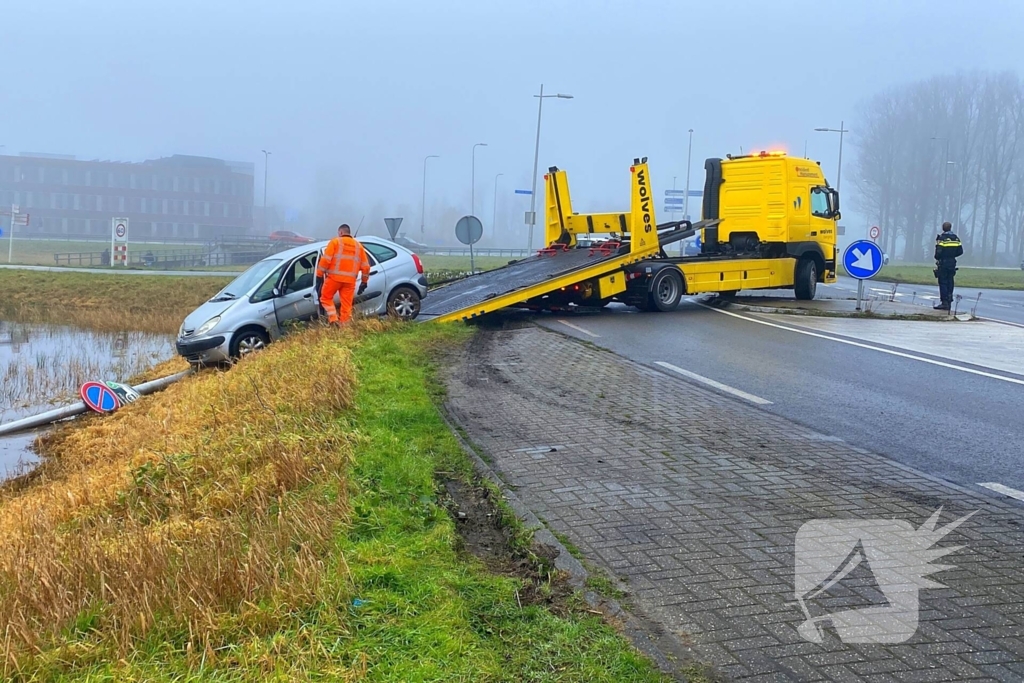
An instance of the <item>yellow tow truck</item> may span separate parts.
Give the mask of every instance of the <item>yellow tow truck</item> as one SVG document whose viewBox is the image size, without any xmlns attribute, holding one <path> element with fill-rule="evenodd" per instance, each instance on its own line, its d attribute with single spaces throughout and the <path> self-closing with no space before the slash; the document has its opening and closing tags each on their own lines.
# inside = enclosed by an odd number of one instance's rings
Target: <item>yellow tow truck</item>
<svg viewBox="0 0 1024 683">
<path fill-rule="evenodd" d="M 508 306 L 540 310 L 576 310 L 602 306 L 617 301 L 649 311 L 673 311 L 683 296 L 714 292 L 728 297 L 740 290 L 792 288 L 797 299 L 813 299 L 817 283 L 836 281 L 836 222 L 840 217 L 838 192 L 829 186 L 817 162 L 776 153 L 763 153 L 707 160 L 702 221 L 657 223 L 647 158 L 635 160 L 631 168 L 631 210 L 620 213 L 578 214 L 573 211 L 566 172 L 553 167 L 545 176 L 545 247 L 535 255 L 437 288 L 423 302 L 419 319 L 445 321 L 468 320 Z M 667 256 L 664 247 L 698 233 L 702 235 L 701 254 L 690 256 Z M 609 239 L 586 246 L 577 246 L 577 235 L 607 234 Z"/>
</svg>

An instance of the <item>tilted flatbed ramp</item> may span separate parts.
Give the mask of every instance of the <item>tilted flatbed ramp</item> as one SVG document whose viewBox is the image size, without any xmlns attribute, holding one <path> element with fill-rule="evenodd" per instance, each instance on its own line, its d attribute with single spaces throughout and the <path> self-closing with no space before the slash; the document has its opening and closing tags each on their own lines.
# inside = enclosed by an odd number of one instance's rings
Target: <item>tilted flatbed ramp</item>
<svg viewBox="0 0 1024 683">
<path fill-rule="evenodd" d="M 597 248 L 578 248 L 535 255 L 494 270 L 470 276 L 431 291 L 423 301 L 418 320 L 452 321 L 469 319 L 503 308 L 516 305 L 566 286 L 615 272 L 625 266 L 659 254 L 662 246 L 673 243 L 693 235 L 704 226 L 700 223 L 690 226 L 687 222 L 686 227 L 659 234 L 658 249 L 639 254 L 631 251 L 629 244 L 625 244 L 615 252 L 607 255 Z"/>
</svg>

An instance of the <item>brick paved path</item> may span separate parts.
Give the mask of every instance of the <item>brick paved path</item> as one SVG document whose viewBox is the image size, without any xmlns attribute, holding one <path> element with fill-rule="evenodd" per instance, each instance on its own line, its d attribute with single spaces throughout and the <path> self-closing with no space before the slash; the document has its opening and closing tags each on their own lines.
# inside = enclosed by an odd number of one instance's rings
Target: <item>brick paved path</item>
<svg viewBox="0 0 1024 683">
<path fill-rule="evenodd" d="M 1024 681 L 1024 508 L 981 497 L 729 398 L 552 332 L 532 328 L 479 332 L 473 353 L 449 377 L 449 409 L 527 505 L 556 531 L 566 534 L 596 565 L 627 582 L 634 605 L 684 641 L 726 678 L 747 680 L 924 681 L 969 680 Z M 972 511 L 980 511 L 937 545 L 966 547 L 937 562 L 957 567 L 931 577 L 947 586 L 920 592 L 920 625 L 914 637 L 904 644 L 843 644 L 829 627 L 821 644 L 805 641 L 796 630 L 805 617 L 794 597 L 795 536 L 802 523 L 815 518 L 904 519 L 918 529 L 939 506 L 944 508 L 940 525 Z M 883 601 L 875 575 L 861 566 L 818 599 L 818 614 L 878 604 Z"/>
</svg>

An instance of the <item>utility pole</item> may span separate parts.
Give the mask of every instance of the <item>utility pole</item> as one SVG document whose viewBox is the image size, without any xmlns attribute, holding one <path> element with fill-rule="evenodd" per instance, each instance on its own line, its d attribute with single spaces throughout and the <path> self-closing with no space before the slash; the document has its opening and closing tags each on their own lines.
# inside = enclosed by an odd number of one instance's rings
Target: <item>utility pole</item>
<svg viewBox="0 0 1024 683">
<path fill-rule="evenodd" d="M 425 197 L 426 181 L 427 161 L 431 158 L 439 158 L 439 155 L 429 155 L 424 158 L 423 167 L 423 184 L 421 204 L 421 235 L 424 234 L 425 228 Z"/>
<path fill-rule="evenodd" d="M 686 186 L 684 198 L 683 220 L 689 220 L 688 203 L 690 191 L 690 176 L 691 166 L 692 144 L 693 129 L 688 129 L 689 137 L 687 164 Z"/>
<path fill-rule="evenodd" d="M 271 153 L 264 149 L 262 152 L 265 156 L 265 173 L 264 182 L 263 205 L 263 227 L 265 231 L 269 229 L 267 214 L 267 191 L 268 169 L 268 158 Z"/>
<path fill-rule="evenodd" d="M 540 94 L 533 96 L 538 98 L 538 113 L 532 181 L 530 218 L 528 232 L 528 250 L 532 250 L 534 226 L 536 222 L 536 193 L 540 137 L 542 113 L 542 106 L 544 98 L 549 97 L 553 97 L 565 99 L 573 99 L 572 95 L 564 94 L 548 95 L 544 95 L 543 84 L 540 85 Z"/>
<path fill-rule="evenodd" d="M 498 180 L 504 173 L 499 173 L 495 176 L 494 187 L 493 203 L 492 216 L 492 237 L 496 237 L 496 214 L 497 192 Z"/>
<path fill-rule="evenodd" d="M 470 214 L 475 216 L 475 151 L 477 147 L 486 146 L 488 145 L 485 143 L 475 143 L 472 149 L 472 171 L 471 194 L 471 209 Z"/>
</svg>

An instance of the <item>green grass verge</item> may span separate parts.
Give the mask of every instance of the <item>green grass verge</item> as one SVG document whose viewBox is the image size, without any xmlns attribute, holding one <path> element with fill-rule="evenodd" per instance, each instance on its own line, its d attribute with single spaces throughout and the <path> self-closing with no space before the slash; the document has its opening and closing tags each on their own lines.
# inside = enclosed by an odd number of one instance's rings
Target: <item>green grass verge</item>
<svg viewBox="0 0 1024 683">
<path fill-rule="evenodd" d="M 470 271 L 470 256 L 452 256 L 420 255 L 426 271 Z M 473 261 L 476 268 L 480 270 L 489 270 L 504 266 L 511 260 L 516 260 L 512 257 L 476 256 Z"/>
<path fill-rule="evenodd" d="M 331 556 L 323 558 L 320 595 L 337 596 L 337 603 L 268 606 L 259 630 L 238 632 L 229 646 L 201 655 L 185 652 L 162 636 L 143 641 L 127 657 L 82 670 L 34 671 L 36 680 L 97 681 L 164 681 L 349 680 L 393 682 L 422 681 L 660 681 L 667 680 L 616 631 L 580 607 L 570 607 L 566 616 L 558 616 L 543 606 L 517 604 L 519 580 L 491 574 L 477 560 L 459 553 L 455 526 L 439 501 L 436 473 L 469 478 L 472 466 L 441 418 L 435 403 L 440 390 L 434 381 L 431 360 L 434 350 L 463 342 L 469 332 L 461 326 L 407 325 L 361 336 L 352 349 L 359 380 L 354 409 L 338 417 L 338 434 L 356 434 L 349 483 L 351 520 L 336 538 Z M 231 614 L 224 614 L 224 625 L 231 625 Z"/>
<path fill-rule="evenodd" d="M 1024 289 L 1024 271 L 1020 270 L 965 267 L 960 266 L 956 279 L 956 286 L 997 289 Z M 933 273 L 934 267 L 927 265 L 912 265 L 892 264 L 882 268 L 880 272 L 873 279 L 878 281 L 928 285 L 937 285 L 937 281 Z M 840 268 L 840 274 L 847 274 Z"/>
</svg>

